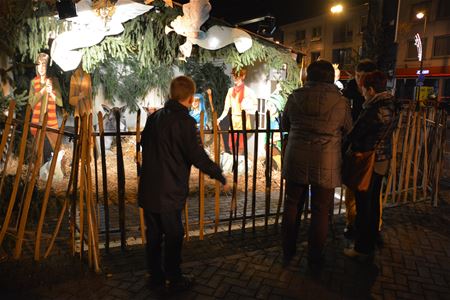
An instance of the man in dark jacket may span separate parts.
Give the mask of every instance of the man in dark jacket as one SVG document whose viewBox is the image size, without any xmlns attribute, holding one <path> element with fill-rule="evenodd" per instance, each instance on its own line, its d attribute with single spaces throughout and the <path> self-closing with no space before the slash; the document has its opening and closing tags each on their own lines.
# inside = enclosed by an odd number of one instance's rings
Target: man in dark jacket
<svg viewBox="0 0 450 300">
<path fill-rule="evenodd" d="M 311 185 L 311 196 L 312 216 L 308 242 L 308 263 L 313 267 L 320 266 L 322 259 L 322 253 L 328 232 L 328 214 L 334 199 L 334 189 L 341 185 L 341 154 L 342 140 L 351 129 L 352 123 L 349 104 L 334 84 L 334 69 L 331 63 L 322 60 L 312 63 L 307 70 L 307 82 L 303 87 L 294 91 L 288 98 L 282 120 L 283 131 L 290 133 L 285 153 L 282 173 L 286 181 L 286 196 L 284 206 L 282 229 L 282 237 L 284 261 L 285 266 L 296 253 L 296 241 L 300 222 L 299 218 L 309 191 L 309 185 Z"/>
<path fill-rule="evenodd" d="M 355 72 L 355 78 L 349 81 L 345 89 L 342 91 L 344 96 L 350 100 L 351 106 L 351 111 L 353 122 L 356 122 L 363 108 L 363 104 L 365 101 L 364 97 L 361 93 L 360 82 L 363 75 L 376 70 L 376 66 L 374 62 L 370 60 L 366 59 L 359 62 L 356 67 Z M 344 235 L 346 238 L 353 239 L 354 235 L 354 226 L 356 215 L 356 209 L 355 198 L 354 193 L 350 189 L 346 188 L 345 191 L 346 221 L 346 227 L 344 230 Z M 343 149 L 344 151 L 347 149 Z"/>
<path fill-rule="evenodd" d="M 190 169 L 192 165 L 225 185 L 226 181 L 219 166 L 212 162 L 204 150 L 197 135 L 196 122 L 189 114 L 189 108 L 192 103 L 196 85 L 190 77 L 181 76 L 172 80 L 170 88 L 170 98 L 161 109 L 149 116 L 142 134 L 141 144 L 143 148 L 143 160 L 138 195 L 139 204 L 144 210 L 146 224 L 147 256 L 152 285 L 165 285 L 176 290 L 188 289 L 192 282 L 191 278 L 182 275 L 180 267 L 181 261 L 181 252 L 184 234 L 184 230 L 181 216 L 188 194 Z M 162 264 L 162 243 L 164 239 L 164 261 Z"/>
</svg>

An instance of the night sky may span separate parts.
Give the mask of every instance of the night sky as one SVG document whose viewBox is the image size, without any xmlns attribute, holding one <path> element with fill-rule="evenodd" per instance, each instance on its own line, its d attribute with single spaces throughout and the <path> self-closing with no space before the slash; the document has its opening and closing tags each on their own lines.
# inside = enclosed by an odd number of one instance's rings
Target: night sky
<svg viewBox="0 0 450 300">
<path fill-rule="evenodd" d="M 210 0 L 212 7 L 211 15 L 218 18 L 224 19 L 232 24 L 245 20 L 270 14 L 276 17 L 278 26 L 295 21 L 316 16 L 329 11 L 329 7 L 333 4 L 334 0 Z M 350 6 L 367 2 L 367 0 L 342 0 L 341 3 Z M 185 3 L 190 2 L 187 0 L 176 1 L 180 3 Z"/>
</svg>

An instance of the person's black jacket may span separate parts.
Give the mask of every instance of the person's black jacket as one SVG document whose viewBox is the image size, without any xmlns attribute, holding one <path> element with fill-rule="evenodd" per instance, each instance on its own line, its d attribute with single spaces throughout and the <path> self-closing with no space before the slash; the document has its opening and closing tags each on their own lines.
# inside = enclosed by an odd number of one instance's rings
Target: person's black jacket
<svg viewBox="0 0 450 300">
<path fill-rule="evenodd" d="M 361 152 L 372 151 L 375 147 L 376 161 L 389 160 L 392 156 L 392 133 L 395 128 L 396 115 L 395 102 L 394 98 L 390 92 L 383 92 L 378 94 L 377 94 L 370 100 L 364 103 L 363 110 L 360 115 L 348 137 L 352 150 Z"/>
<path fill-rule="evenodd" d="M 190 168 L 192 164 L 203 172 L 225 184 L 226 180 L 222 174 L 222 170 L 208 157 L 201 144 L 197 132 L 195 120 L 188 114 L 188 109 L 177 101 L 168 100 L 163 108 L 149 116 L 142 134 L 141 142 L 143 159 L 138 191 L 138 200 L 141 207 L 150 212 L 161 213 L 176 210 L 181 210 L 184 206 L 188 195 Z"/>
<path fill-rule="evenodd" d="M 363 108 L 363 104 L 365 100 L 361 93 L 360 92 L 357 83 L 355 79 L 351 79 L 348 83 L 346 87 L 342 92 L 344 96 L 350 100 L 351 106 L 351 113 L 353 121 L 354 122 L 357 120 Z"/>
</svg>

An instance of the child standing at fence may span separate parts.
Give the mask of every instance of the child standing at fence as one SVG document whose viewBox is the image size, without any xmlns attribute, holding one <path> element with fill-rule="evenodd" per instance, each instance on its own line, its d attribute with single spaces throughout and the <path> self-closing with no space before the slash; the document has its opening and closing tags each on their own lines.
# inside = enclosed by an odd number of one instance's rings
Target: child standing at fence
<svg viewBox="0 0 450 300">
<path fill-rule="evenodd" d="M 191 165 L 196 167 L 213 178 L 218 180 L 225 185 L 226 181 L 219 166 L 212 162 L 204 150 L 197 135 L 196 122 L 189 114 L 189 108 L 194 100 L 195 84 L 191 77 L 181 76 L 172 80 L 170 87 L 170 98 L 161 109 L 149 116 L 142 134 L 143 161 L 138 193 L 139 204 L 144 210 L 146 224 L 147 252 L 148 267 L 151 276 L 150 284 L 154 286 L 166 286 L 173 290 L 183 290 L 189 288 L 192 284 L 192 278 L 182 275 L 180 267 L 181 261 L 181 254 L 184 232 L 182 221 L 182 212 L 188 195 L 189 177 Z M 162 251 L 162 244 L 164 240 L 164 251 Z"/>
</svg>

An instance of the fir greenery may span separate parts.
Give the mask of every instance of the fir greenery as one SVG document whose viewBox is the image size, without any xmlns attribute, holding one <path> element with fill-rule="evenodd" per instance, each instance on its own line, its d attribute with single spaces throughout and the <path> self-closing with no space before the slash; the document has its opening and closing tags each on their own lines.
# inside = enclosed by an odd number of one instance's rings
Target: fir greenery
<svg viewBox="0 0 450 300">
<path fill-rule="evenodd" d="M 207 96 L 206 92 L 208 88 L 212 90 L 212 97 L 214 108 L 219 114 L 223 111 L 224 103 L 229 86 L 230 88 L 231 82 L 230 77 L 224 73 L 225 65 L 216 66 L 209 62 L 201 64 L 193 58 L 191 58 L 183 66 L 183 70 L 185 74 L 193 78 L 196 84 L 197 90 L 198 93 L 202 93 L 207 100 Z M 209 105 L 205 106 L 209 108 Z"/>
<path fill-rule="evenodd" d="M 206 50 L 194 46 L 194 56 L 190 62 L 185 63 L 177 59 L 179 46 L 184 42 L 184 38 L 174 33 L 166 35 L 163 28 L 182 12 L 179 7 L 173 8 L 164 7 L 162 0 L 157 0 L 153 4 L 160 7 L 159 13 L 153 10 L 123 24 L 125 29 L 121 35 L 105 37 L 103 41 L 97 45 L 83 49 L 83 69 L 92 74 L 94 91 L 103 86 L 105 93 L 105 97 L 111 101 L 118 100 L 126 103 L 131 111 L 136 110 L 141 99 L 152 89 L 157 89 L 162 95 L 166 92 L 172 76 L 174 66 L 178 66 L 188 74 L 193 76 L 203 93 L 208 86 L 212 89 L 216 110 L 220 110 L 228 87 L 230 83 L 228 76 L 224 72 L 224 68 L 213 65 L 211 61 L 220 61 L 233 67 L 239 69 L 261 62 L 265 63 L 267 70 L 286 68 L 288 77 L 282 83 L 282 95 L 284 99 L 299 84 L 299 70 L 289 51 L 282 47 L 261 39 L 253 39 L 253 47 L 240 55 L 233 44 L 215 51 Z M 37 10 L 33 13 L 32 6 L 26 18 L 18 20 L 19 13 L 11 20 L 0 19 L 7 23 L 15 20 L 16 31 L 11 33 L 12 39 L 9 47 L 18 50 L 19 56 L 22 61 L 34 61 L 38 53 L 48 47 L 48 37 L 51 32 L 60 32 L 68 26 L 66 21 L 58 21 L 52 17 L 51 8 L 45 3 L 40 2 Z M 70 73 L 64 74 L 60 72 L 60 82 L 64 85 Z M 210 20 L 211 25 L 216 21 Z"/>
</svg>

